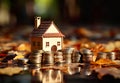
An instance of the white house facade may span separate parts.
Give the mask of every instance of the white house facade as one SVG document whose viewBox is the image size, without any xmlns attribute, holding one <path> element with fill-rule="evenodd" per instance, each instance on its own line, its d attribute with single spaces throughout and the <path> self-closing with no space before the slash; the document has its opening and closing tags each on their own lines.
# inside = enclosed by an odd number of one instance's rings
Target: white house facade
<svg viewBox="0 0 120 83">
<path fill-rule="evenodd" d="M 55 46 L 57 47 L 57 50 L 61 50 L 62 48 L 61 44 L 62 42 L 61 38 L 43 38 L 43 50 L 48 51 L 52 50 L 52 47 Z"/>
</svg>

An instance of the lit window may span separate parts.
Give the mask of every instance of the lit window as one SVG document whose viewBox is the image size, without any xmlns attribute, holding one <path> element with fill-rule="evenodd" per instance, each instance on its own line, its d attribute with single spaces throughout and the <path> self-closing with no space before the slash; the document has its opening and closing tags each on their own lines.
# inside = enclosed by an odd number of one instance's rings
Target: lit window
<svg viewBox="0 0 120 83">
<path fill-rule="evenodd" d="M 46 42 L 46 46 L 49 46 L 49 42 Z"/>
<path fill-rule="evenodd" d="M 57 42 L 57 46 L 60 46 L 60 42 Z"/>
</svg>

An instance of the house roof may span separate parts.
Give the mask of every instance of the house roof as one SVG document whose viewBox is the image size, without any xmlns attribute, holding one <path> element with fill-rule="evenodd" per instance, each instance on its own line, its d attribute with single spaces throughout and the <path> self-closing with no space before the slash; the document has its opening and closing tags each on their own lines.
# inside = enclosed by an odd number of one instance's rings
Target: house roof
<svg viewBox="0 0 120 83">
<path fill-rule="evenodd" d="M 31 36 L 36 36 L 49 37 L 63 37 L 64 36 L 57 27 L 54 23 L 53 21 L 42 21 L 40 25 L 37 29 L 34 28 L 31 34 Z M 46 32 L 49 28 L 51 25 L 52 23 L 58 31 L 58 33 L 46 33 Z"/>
</svg>

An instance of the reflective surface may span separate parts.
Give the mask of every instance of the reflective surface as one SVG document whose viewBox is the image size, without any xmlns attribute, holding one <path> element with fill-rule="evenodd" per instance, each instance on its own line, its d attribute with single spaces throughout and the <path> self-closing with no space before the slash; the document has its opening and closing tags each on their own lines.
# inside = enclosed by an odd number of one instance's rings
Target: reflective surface
<svg viewBox="0 0 120 83">
<path fill-rule="evenodd" d="M 63 72 L 62 74 L 61 70 L 56 69 L 52 70 L 54 69 L 41 69 L 37 68 L 39 69 L 34 69 L 31 71 L 32 75 L 31 83 L 63 83 Z"/>
<path fill-rule="evenodd" d="M 17 74 L 11 75 L 13 76 L 4 75 L 0 75 L 0 82 L 5 83 L 81 83 L 79 82 L 84 83 L 93 83 L 94 80 L 94 83 L 101 83 L 110 81 L 119 82 L 120 82 L 120 79 L 115 79 L 112 77 L 108 76 L 105 78 L 101 80 L 99 78 L 98 80 L 97 73 L 94 73 L 94 71 L 91 71 L 91 66 L 87 64 L 86 66 L 86 64 L 78 63 L 73 63 L 71 64 L 64 64 L 55 66 L 54 64 L 54 66 L 48 65 L 41 66 L 40 64 L 22 65 L 18 67 L 23 68 L 23 71 Z M 8 67 L 8 65 L 2 65 L 4 66 L 0 66 L 2 68 Z M 16 65 L 13 66 L 9 65 L 10 68 L 10 66 L 14 68 Z"/>
</svg>

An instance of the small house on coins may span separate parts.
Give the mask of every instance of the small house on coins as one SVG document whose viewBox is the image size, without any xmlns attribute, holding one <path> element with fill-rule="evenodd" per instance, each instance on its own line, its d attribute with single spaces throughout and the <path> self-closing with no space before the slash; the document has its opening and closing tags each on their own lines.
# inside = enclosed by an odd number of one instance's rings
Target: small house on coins
<svg viewBox="0 0 120 83">
<path fill-rule="evenodd" d="M 34 50 L 39 50 L 50 51 L 54 51 L 61 50 L 63 45 L 63 38 L 64 36 L 58 28 L 53 21 L 41 21 L 41 17 L 36 17 L 35 20 L 35 25 L 33 30 L 30 35 L 31 48 L 32 52 Z"/>
</svg>

